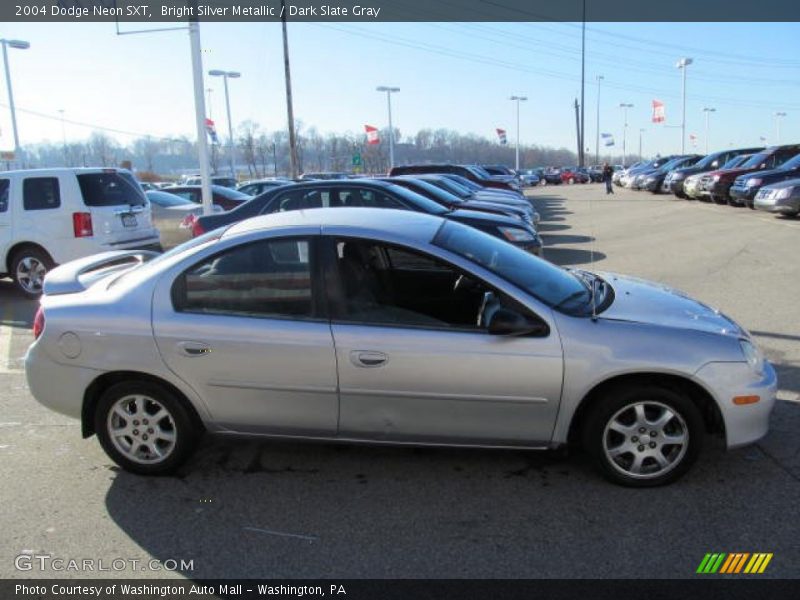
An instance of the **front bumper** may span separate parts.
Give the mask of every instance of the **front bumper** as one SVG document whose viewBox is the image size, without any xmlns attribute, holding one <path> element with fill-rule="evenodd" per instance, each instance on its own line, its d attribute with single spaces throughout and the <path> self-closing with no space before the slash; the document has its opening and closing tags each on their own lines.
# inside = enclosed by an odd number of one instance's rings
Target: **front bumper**
<svg viewBox="0 0 800 600">
<path fill-rule="evenodd" d="M 754 207 L 759 210 L 782 214 L 791 215 L 797 214 L 800 210 L 800 195 L 794 197 L 777 199 L 773 198 L 756 198 L 754 202 Z"/>
<path fill-rule="evenodd" d="M 695 378 L 711 391 L 720 410 L 725 429 L 726 446 L 730 449 L 754 443 L 765 436 L 768 432 L 770 416 L 775 404 L 777 389 L 777 376 L 772 366 L 765 361 L 763 374 L 759 376 L 745 362 L 713 362 L 707 364 L 695 373 Z M 733 403 L 733 398 L 739 396 L 759 396 L 760 400 L 752 404 L 738 405 Z"/>
<path fill-rule="evenodd" d="M 745 204 L 753 200 L 759 188 L 757 187 L 750 187 L 734 185 L 729 189 L 729 194 L 732 201 L 739 204 Z"/>
</svg>

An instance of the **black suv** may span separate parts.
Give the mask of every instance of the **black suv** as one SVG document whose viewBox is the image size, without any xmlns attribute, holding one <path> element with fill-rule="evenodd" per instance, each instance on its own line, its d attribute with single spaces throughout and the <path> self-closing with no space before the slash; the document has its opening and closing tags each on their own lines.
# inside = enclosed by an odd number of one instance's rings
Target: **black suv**
<svg viewBox="0 0 800 600">
<path fill-rule="evenodd" d="M 494 188 L 514 191 L 520 193 L 520 189 L 519 185 L 513 182 L 494 178 L 481 168 L 470 165 L 438 164 L 424 165 L 407 165 L 394 167 L 389 171 L 389 176 L 425 174 L 452 174 L 459 175 L 468 179 L 479 185 L 488 188 Z"/>
</svg>

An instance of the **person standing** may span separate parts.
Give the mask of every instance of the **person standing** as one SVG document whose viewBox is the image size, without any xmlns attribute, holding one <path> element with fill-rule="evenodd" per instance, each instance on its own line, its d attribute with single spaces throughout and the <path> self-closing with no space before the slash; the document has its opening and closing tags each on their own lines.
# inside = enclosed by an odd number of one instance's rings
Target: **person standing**
<svg viewBox="0 0 800 600">
<path fill-rule="evenodd" d="M 612 183 L 612 179 L 614 171 L 613 167 L 606 162 L 603 166 L 602 174 L 606 187 L 606 194 L 614 194 Z"/>
</svg>

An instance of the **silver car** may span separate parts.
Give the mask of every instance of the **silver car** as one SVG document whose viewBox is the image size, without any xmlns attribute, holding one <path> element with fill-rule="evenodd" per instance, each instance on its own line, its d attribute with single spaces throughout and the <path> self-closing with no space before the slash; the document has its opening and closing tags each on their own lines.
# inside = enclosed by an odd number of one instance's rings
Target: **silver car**
<svg viewBox="0 0 800 600">
<path fill-rule="evenodd" d="M 167 474 L 186 460 L 203 432 L 356 442 L 544 449 L 582 443 L 607 478 L 633 487 L 665 484 L 685 473 L 698 456 L 706 430 L 720 433 L 729 448 L 753 443 L 766 434 L 777 386 L 775 374 L 745 330 L 717 311 L 662 285 L 618 275 L 561 269 L 474 228 L 427 214 L 385 209 L 352 208 L 293 211 L 255 218 L 201 236 L 161 256 L 130 252 L 109 253 L 62 265 L 48 274 L 25 367 L 33 397 L 51 409 L 82 420 L 83 436 L 95 434 L 110 457 L 125 469 L 143 474 Z"/>
<path fill-rule="evenodd" d="M 754 201 L 754 207 L 757 209 L 781 214 L 787 216 L 796 216 L 800 215 L 800 179 L 793 179 L 776 183 L 762 187 L 756 194 Z"/>
</svg>

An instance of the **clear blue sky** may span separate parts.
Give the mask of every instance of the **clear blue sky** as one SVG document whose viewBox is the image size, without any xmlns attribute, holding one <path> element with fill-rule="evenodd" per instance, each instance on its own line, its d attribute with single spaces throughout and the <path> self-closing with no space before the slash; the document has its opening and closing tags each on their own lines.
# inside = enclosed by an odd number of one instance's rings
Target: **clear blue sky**
<svg viewBox="0 0 800 600">
<path fill-rule="evenodd" d="M 361 132 L 364 124 L 386 125 L 385 96 L 373 90 L 382 83 L 402 88 L 393 100 L 394 124 L 404 133 L 441 127 L 493 137 L 495 127 L 506 127 L 513 142 L 515 109 L 507 96 L 524 93 L 529 99 L 521 109 L 522 142 L 575 149 L 573 102 L 580 89 L 580 24 L 540 23 L 289 24 L 296 118 L 320 131 Z M 644 127 L 644 154 L 675 152 L 680 146 L 680 130 L 650 123 L 650 102 L 655 98 L 665 101 L 668 125 L 679 125 L 681 78 L 674 62 L 683 55 L 695 58 L 688 72 L 687 131 L 698 135 L 698 150 L 705 148 L 703 106 L 713 107 L 710 141 L 711 148 L 756 144 L 761 135 L 775 141 L 774 111 L 789 113 L 781 122 L 781 141 L 800 141 L 800 24 L 758 24 L 598 23 L 587 26 L 586 144 L 594 151 L 597 91 L 596 75 L 605 76 L 600 95 L 601 131 L 613 133 L 621 151 L 622 123 L 620 101 L 636 105 L 629 113 L 628 150 L 637 151 L 639 130 Z M 188 34 L 180 32 L 117 36 L 113 24 L 4 23 L 0 36 L 31 41 L 29 51 L 9 50 L 17 106 L 57 117 L 62 108 L 66 119 L 155 136 L 193 135 L 193 103 Z M 271 130 L 286 127 L 280 27 L 276 24 L 202 23 L 203 67 L 240 70 L 244 77 L 231 83 L 233 122 L 251 119 Z M 19 112 L 21 142 L 61 141 L 60 122 Z M 206 87 L 212 87 L 212 112 L 221 133 L 226 131 L 221 80 L 207 77 Z M 4 83 L 0 88 L 0 148 L 12 147 Z M 85 138 L 91 130 L 67 123 L 67 138 Z M 130 135 L 114 134 L 121 142 L 130 141 Z M 122 30 L 141 27 L 127 23 Z"/>
</svg>

